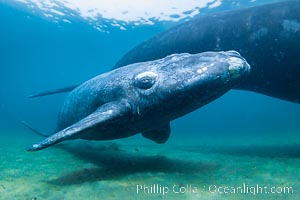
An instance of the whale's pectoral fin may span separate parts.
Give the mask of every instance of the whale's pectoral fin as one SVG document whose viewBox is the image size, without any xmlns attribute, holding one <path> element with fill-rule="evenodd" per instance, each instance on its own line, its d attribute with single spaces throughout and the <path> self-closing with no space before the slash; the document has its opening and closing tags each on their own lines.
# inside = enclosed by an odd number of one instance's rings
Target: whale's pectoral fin
<svg viewBox="0 0 300 200">
<path fill-rule="evenodd" d="M 32 95 L 29 96 L 29 98 L 33 98 L 45 96 L 50 95 L 62 93 L 69 92 L 73 90 L 80 85 L 71 85 L 73 86 L 69 86 L 57 89 L 50 90 L 42 92 Z"/>
<path fill-rule="evenodd" d="M 142 134 L 144 137 L 154 141 L 157 143 L 161 144 L 166 142 L 168 139 L 170 135 L 171 130 L 170 125 L 170 123 L 167 124 L 158 128 L 143 132 Z"/>
<path fill-rule="evenodd" d="M 39 143 L 35 144 L 31 147 L 26 150 L 31 151 L 35 151 L 43 149 L 68 139 L 74 139 L 79 138 L 82 133 L 83 135 L 85 131 L 92 128 L 97 125 L 104 125 L 108 123 L 111 123 L 125 117 L 130 113 L 131 107 L 129 103 L 124 100 L 119 101 L 111 102 L 105 104 L 100 107 L 94 112 L 76 123 L 52 135 Z"/>
</svg>

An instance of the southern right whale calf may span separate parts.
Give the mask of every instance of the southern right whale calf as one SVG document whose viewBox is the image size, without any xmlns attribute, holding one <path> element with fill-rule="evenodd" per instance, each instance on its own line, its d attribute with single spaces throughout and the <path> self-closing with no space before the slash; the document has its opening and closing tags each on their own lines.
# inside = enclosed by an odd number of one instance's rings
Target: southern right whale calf
<svg viewBox="0 0 300 200">
<path fill-rule="evenodd" d="M 244 78 L 235 88 L 237 89 L 253 91 L 292 102 L 300 103 L 300 0 L 294 0 L 292 1 L 286 1 L 247 8 L 211 14 L 192 19 L 184 23 L 159 34 L 135 47 L 126 54 L 116 63 L 115 68 L 133 63 L 147 61 L 162 58 L 169 54 L 178 53 L 198 53 L 208 51 L 217 51 L 236 50 L 247 60 L 251 67 L 251 72 L 250 76 Z"/>
<path fill-rule="evenodd" d="M 87 81 L 74 89 L 68 96 L 65 101 L 58 117 L 57 132 L 44 140 L 34 145 L 27 150 L 32 151 L 40 150 L 65 140 L 74 139 L 99 140 L 109 140 L 128 137 L 140 133 L 145 137 L 150 139 L 158 143 L 163 143 L 169 138 L 170 130 L 170 121 L 187 114 L 203 106 L 224 94 L 247 75 L 250 71 L 250 67 L 245 59 L 238 53 L 234 51 L 226 52 L 206 52 L 193 55 L 189 54 L 176 54 L 168 56 L 162 59 L 125 66 L 97 76 Z M 54 94 L 54 90 L 40 95 Z M 62 89 L 58 92 L 64 92 L 66 89 Z"/>
</svg>

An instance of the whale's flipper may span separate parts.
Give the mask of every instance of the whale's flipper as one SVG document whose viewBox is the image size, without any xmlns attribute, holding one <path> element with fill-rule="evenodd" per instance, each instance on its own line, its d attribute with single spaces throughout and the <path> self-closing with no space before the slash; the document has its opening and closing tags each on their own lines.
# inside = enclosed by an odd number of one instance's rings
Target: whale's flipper
<svg viewBox="0 0 300 200">
<path fill-rule="evenodd" d="M 168 139 L 170 135 L 171 130 L 170 125 L 170 123 L 169 123 L 165 125 L 156 129 L 154 129 L 147 131 L 143 132 L 142 134 L 144 137 L 154 141 L 157 143 L 161 144 L 166 142 Z"/>
<path fill-rule="evenodd" d="M 50 90 L 43 92 L 28 96 L 30 97 L 28 98 L 34 98 L 44 96 L 55 94 L 69 92 L 73 90 L 74 89 L 80 85 L 71 85 L 73 86 L 69 86 L 57 89 Z"/>
<path fill-rule="evenodd" d="M 22 124 L 30 130 L 38 135 L 42 136 L 43 137 L 48 137 L 51 135 L 43 133 L 37 130 L 30 125 L 26 122 L 25 121 L 21 121 Z"/>
<path fill-rule="evenodd" d="M 104 126 L 115 121 L 125 117 L 129 114 L 131 110 L 131 105 L 126 101 L 122 100 L 120 101 L 116 101 L 107 103 L 98 108 L 96 111 L 74 124 L 52 135 L 41 142 L 34 145 L 26 150 L 31 151 L 35 151 L 43 149 L 68 139 L 74 139 L 78 138 L 83 135 L 85 131 L 94 127 L 95 126 L 104 125 Z"/>
</svg>

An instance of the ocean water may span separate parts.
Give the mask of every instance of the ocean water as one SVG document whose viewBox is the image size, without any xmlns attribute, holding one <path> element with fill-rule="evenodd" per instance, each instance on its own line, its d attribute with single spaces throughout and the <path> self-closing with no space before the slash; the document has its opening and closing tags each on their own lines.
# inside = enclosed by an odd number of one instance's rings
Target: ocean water
<svg viewBox="0 0 300 200">
<path fill-rule="evenodd" d="M 33 99 L 27 98 L 31 94 L 42 91 L 81 83 L 101 73 L 111 70 L 114 64 L 128 51 L 141 42 L 171 27 L 195 17 L 216 12 L 275 2 L 271 0 L 215 1 L 190 0 L 184 4 L 177 0 L 162 1 L 157 5 L 158 1 L 152 0 L 147 3 L 142 3 L 135 1 L 115 1 L 111 3 L 99 1 L 41 1 L 27 0 L 11 1 L 1 0 L 0 5 L 0 132 L 0 199 L 49 199 L 53 200 L 72 199 L 210 199 L 300 199 L 300 193 L 300 105 L 255 93 L 244 91 L 231 91 L 215 101 L 194 112 L 172 122 L 172 131 L 170 139 L 164 144 L 156 144 L 139 135 L 128 138 L 111 141 L 69 141 L 38 152 L 27 152 L 25 148 L 43 139 L 22 126 L 21 121 L 25 120 L 44 133 L 53 133 L 56 125 L 56 117 L 67 94 L 61 94 Z"/>
</svg>

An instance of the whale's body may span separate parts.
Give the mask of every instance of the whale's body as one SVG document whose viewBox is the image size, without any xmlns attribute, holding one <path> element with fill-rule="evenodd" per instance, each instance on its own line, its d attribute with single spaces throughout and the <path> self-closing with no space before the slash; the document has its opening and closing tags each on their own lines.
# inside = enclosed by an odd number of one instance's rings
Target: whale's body
<svg viewBox="0 0 300 200">
<path fill-rule="evenodd" d="M 164 57 L 169 54 L 186 52 L 191 53 L 198 53 L 208 51 L 218 51 L 235 50 L 241 53 L 249 63 L 251 67 L 251 74 L 239 84 L 234 87 L 237 89 L 248 90 L 268 95 L 274 97 L 294 102 L 300 103 L 300 64 L 299 60 L 300 54 L 300 1 L 287 1 L 243 9 L 217 13 L 196 18 L 168 30 L 142 43 L 127 53 L 116 63 L 115 68 L 133 63 L 157 59 Z"/>
<path fill-rule="evenodd" d="M 169 138 L 170 130 L 170 121 L 187 114 L 203 106 L 224 94 L 242 79 L 249 72 L 250 68 L 246 61 L 236 52 L 232 51 L 226 52 L 207 52 L 193 55 L 189 54 L 180 54 L 168 56 L 162 59 L 125 66 L 100 75 L 87 81 L 76 88 L 68 95 L 63 105 L 58 118 L 57 132 L 39 143 L 35 144 L 29 149 L 30 151 L 39 150 L 68 139 L 108 140 L 128 137 L 140 133 L 145 137 L 150 139 L 158 143 L 163 143 Z"/>
</svg>

